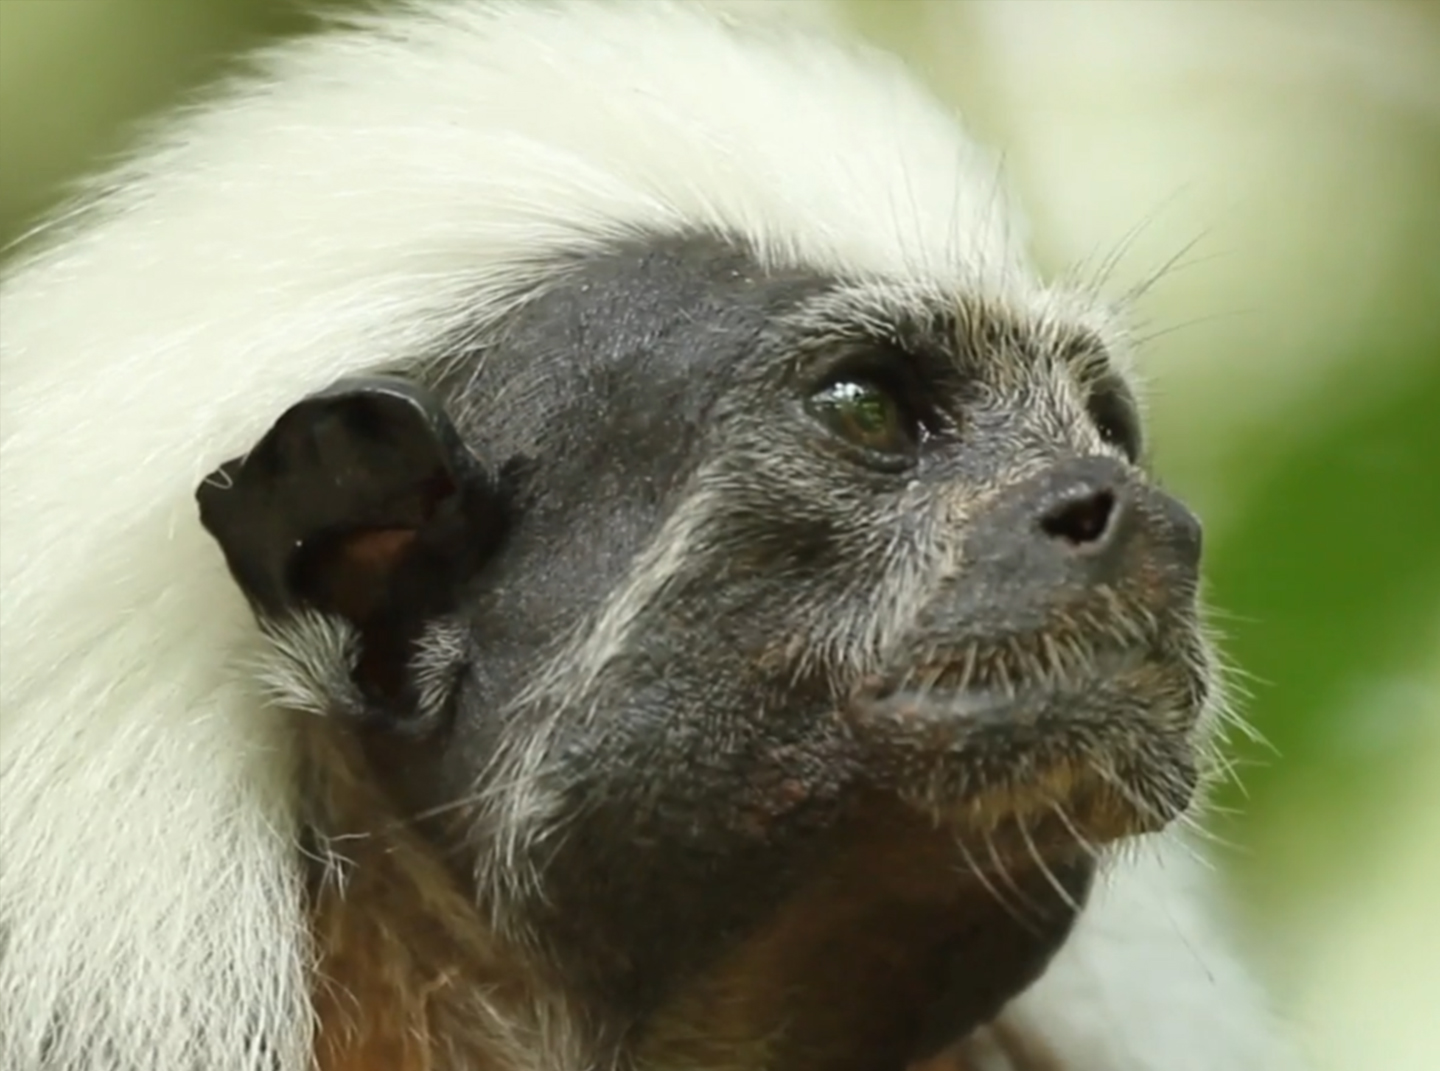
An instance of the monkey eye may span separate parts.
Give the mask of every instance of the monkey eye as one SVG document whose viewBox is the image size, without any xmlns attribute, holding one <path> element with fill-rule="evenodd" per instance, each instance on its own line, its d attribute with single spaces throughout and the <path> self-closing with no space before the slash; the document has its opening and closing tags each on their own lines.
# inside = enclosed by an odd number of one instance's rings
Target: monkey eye
<svg viewBox="0 0 1440 1071">
<path fill-rule="evenodd" d="M 912 411 L 894 392 L 873 379 L 855 376 L 848 376 L 830 382 L 811 395 L 807 403 L 807 410 L 833 433 L 848 442 L 869 451 L 886 455 L 907 456 L 914 454 L 918 448 L 922 432 L 921 424 Z"/>
<path fill-rule="evenodd" d="M 1142 451 L 1140 420 L 1133 401 L 1123 386 L 1107 384 L 1100 384 L 1092 393 L 1088 403 L 1088 412 L 1104 442 L 1122 451 L 1132 463 L 1137 461 Z"/>
</svg>

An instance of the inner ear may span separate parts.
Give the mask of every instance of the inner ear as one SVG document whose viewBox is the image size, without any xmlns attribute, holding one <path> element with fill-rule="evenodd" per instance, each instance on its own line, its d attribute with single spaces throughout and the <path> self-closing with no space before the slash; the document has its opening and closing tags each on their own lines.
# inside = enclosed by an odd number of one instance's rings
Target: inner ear
<svg viewBox="0 0 1440 1071">
<path fill-rule="evenodd" d="M 362 649 L 354 676 L 363 696 L 379 710 L 401 716 L 414 709 L 413 684 L 406 669 L 426 624 L 456 608 L 463 589 L 494 552 L 504 532 L 505 512 L 498 476 L 463 441 L 436 395 L 411 381 L 387 377 L 345 379 L 289 408 L 248 454 L 223 465 L 203 481 L 196 493 L 202 524 L 220 544 L 233 576 L 258 614 L 276 620 L 305 608 L 341 617 L 357 628 Z"/>
</svg>

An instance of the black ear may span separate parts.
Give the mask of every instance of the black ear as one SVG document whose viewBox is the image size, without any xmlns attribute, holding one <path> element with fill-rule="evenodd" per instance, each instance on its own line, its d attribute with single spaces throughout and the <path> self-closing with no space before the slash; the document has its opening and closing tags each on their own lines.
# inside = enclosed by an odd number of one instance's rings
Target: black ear
<svg viewBox="0 0 1440 1071">
<path fill-rule="evenodd" d="M 341 616 L 357 626 L 363 649 L 355 680 L 367 700 L 395 713 L 412 706 L 406 667 L 415 641 L 428 621 L 455 608 L 461 588 L 481 568 L 504 534 L 504 512 L 498 477 L 466 447 L 435 395 L 403 379 L 376 377 L 343 380 L 289 408 L 246 456 L 226 463 L 204 480 L 196 492 L 202 524 L 220 544 L 232 574 L 258 614 L 277 619 L 304 607 Z"/>
</svg>

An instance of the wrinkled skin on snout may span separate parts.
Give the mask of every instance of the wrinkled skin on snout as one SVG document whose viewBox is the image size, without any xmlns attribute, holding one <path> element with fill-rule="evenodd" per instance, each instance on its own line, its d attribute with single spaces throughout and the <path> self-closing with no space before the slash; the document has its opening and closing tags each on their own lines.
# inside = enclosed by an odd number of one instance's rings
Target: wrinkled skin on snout
<svg viewBox="0 0 1440 1071">
<path fill-rule="evenodd" d="M 316 610 L 354 625 L 361 652 L 334 698 L 397 809 L 440 848 L 502 937 L 534 952 L 614 1053 L 655 1061 L 763 1054 L 773 1068 L 896 1070 L 966 1034 L 1036 977 L 1066 936 L 1108 844 L 1164 826 L 1188 806 L 1197 781 L 1211 667 L 1197 625 L 1198 523 L 1144 473 L 1134 404 L 1102 341 L 1085 328 L 1017 301 L 759 268 L 742 251 L 690 237 L 585 255 L 566 278 L 481 336 L 389 378 L 340 385 L 283 416 L 264 442 L 200 491 L 202 515 L 265 623 Z"/>
</svg>

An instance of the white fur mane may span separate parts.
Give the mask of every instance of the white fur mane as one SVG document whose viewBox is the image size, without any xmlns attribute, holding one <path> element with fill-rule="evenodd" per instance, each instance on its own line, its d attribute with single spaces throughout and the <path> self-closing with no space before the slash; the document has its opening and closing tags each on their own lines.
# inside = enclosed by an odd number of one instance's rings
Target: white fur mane
<svg viewBox="0 0 1440 1071">
<path fill-rule="evenodd" d="M 244 451 L 286 406 L 344 373 L 403 362 L 496 312 L 528 282 L 545 253 L 640 230 L 706 227 L 753 242 L 762 258 L 855 274 L 1012 291 L 1018 300 L 1040 300 L 997 192 L 994 163 L 962 136 L 950 118 L 891 66 L 779 30 L 737 30 L 671 4 L 419 4 L 287 48 L 263 60 L 260 73 L 184 117 L 23 256 L 0 289 L 0 1066 L 8 1071 L 297 1071 L 310 1065 L 309 949 L 298 876 L 291 747 L 284 718 L 238 670 L 260 637 L 217 551 L 200 529 L 192 490 L 221 461 Z M 1107 938 L 1081 935 L 1067 971 L 1020 1007 L 1083 1047 L 1088 1033 L 1131 1030 L 1118 1014 L 1107 1020 L 1075 972 L 1106 969 Z M 1186 1063 L 1158 1059 L 1149 1048 L 1095 1050 L 1121 1054 L 1082 1067 L 1206 1071 L 1272 1067 L 1253 1046 L 1244 1056 Z M 1163 923 L 1115 938 L 1145 948 L 1115 962 L 1147 975 L 1174 971 L 1174 935 Z M 1216 1030 L 1206 1012 L 1170 1010 L 1190 1033 L 1175 1040 L 1196 1049 Z M 1175 999 L 1225 1004 L 1227 964 L 1212 985 Z M 1211 977 L 1198 958 L 1208 938 L 1179 951 L 1180 970 Z"/>
</svg>

